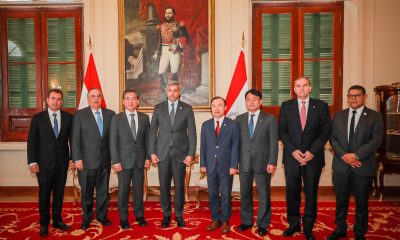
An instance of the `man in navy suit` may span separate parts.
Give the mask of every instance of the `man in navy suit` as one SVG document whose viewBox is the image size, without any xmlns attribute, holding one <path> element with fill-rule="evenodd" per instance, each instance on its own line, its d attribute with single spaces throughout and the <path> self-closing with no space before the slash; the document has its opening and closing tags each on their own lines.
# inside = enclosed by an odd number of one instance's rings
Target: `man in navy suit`
<svg viewBox="0 0 400 240">
<path fill-rule="evenodd" d="M 230 119 L 225 117 L 224 113 L 226 106 L 226 100 L 220 97 L 214 97 L 211 101 L 211 111 L 213 118 L 204 122 L 201 129 L 200 164 L 200 168 L 201 172 L 207 173 L 207 182 L 208 186 L 209 202 L 212 218 L 212 223 L 207 228 L 208 231 L 213 231 L 221 225 L 221 232 L 225 234 L 229 232 L 229 219 L 231 215 L 231 195 L 233 176 L 237 171 L 239 152 L 239 132 L 236 123 Z"/>
<path fill-rule="evenodd" d="M 317 193 L 321 171 L 325 164 L 324 146 L 329 139 L 331 132 L 331 126 L 329 109 L 327 103 L 323 101 L 309 97 L 311 90 L 311 84 L 309 79 L 304 76 L 294 81 L 294 91 L 297 97 L 282 103 L 280 112 L 278 128 L 279 136 L 284 146 L 283 155 L 283 162 L 285 169 L 286 187 L 287 218 L 290 226 L 283 233 L 284 236 L 291 236 L 295 233 L 301 231 L 300 224 L 301 217 L 300 212 L 302 182 L 303 182 L 305 197 L 305 204 L 304 213 L 302 218 L 303 226 L 303 231 L 306 239 L 316 239 L 312 232 L 317 215 Z"/>
<path fill-rule="evenodd" d="M 52 213 L 53 227 L 64 231 L 70 230 L 70 226 L 63 223 L 61 215 L 63 202 L 64 192 L 70 158 L 69 142 L 70 140 L 70 131 L 72 123 L 72 115 L 60 109 L 63 102 L 63 94 L 61 90 L 57 89 L 51 89 L 48 93 L 46 101 L 48 109 L 37 114 L 32 119 L 29 130 L 27 146 L 28 163 L 30 171 L 36 174 L 39 186 L 39 202 L 40 224 L 40 237 L 48 237 L 48 226 L 50 222 L 50 210 L 51 194 L 53 194 Z M 72 161 L 69 166 L 73 166 Z"/>
<path fill-rule="evenodd" d="M 335 222 L 337 226 L 336 230 L 327 238 L 330 240 L 334 240 L 347 237 L 347 225 L 346 221 L 349 203 L 350 193 L 354 193 L 356 206 L 355 217 L 355 224 L 353 228 L 355 235 L 355 239 L 360 240 L 365 239 L 365 234 L 368 229 L 368 201 L 370 192 L 372 188 L 373 178 L 377 172 L 376 150 L 381 146 L 383 131 L 383 121 L 380 113 L 368 108 L 364 105 L 367 98 L 366 92 L 363 86 L 355 85 L 349 88 L 347 97 L 350 108 L 345 109 L 336 113 L 333 120 L 332 135 L 330 141 L 334 151 L 334 156 L 332 165 L 333 173 L 332 178 L 335 190 L 336 198 L 336 215 Z"/>
</svg>

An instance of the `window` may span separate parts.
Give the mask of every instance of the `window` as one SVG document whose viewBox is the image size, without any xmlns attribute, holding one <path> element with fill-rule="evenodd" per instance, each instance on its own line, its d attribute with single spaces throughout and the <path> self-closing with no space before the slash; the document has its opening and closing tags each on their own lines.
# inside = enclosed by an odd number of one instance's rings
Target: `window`
<svg viewBox="0 0 400 240">
<path fill-rule="evenodd" d="M 64 92 L 64 101 L 63 108 L 71 112 L 75 110 L 82 81 L 82 55 L 81 18 L 82 12 L 81 7 L 67 7 L 61 8 L 36 8 L 0 9 L 0 24 L 2 33 L 0 37 L 1 50 L 1 69 L 2 79 L 1 84 L 2 104 L 1 141 L 26 141 L 30 120 L 35 113 L 45 109 L 46 96 L 49 89 L 58 88 Z"/>
<path fill-rule="evenodd" d="M 342 74 L 343 52 L 343 1 L 334 3 L 295 3 L 277 4 L 271 3 L 253 4 L 253 85 L 263 93 L 263 109 L 278 116 L 281 103 L 294 97 L 293 82 L 302 75 L 311 78 L 312 90 L 311 97 L 320 99 L 328 102 L 332 113 L 342 108 Z"/>
</svg>

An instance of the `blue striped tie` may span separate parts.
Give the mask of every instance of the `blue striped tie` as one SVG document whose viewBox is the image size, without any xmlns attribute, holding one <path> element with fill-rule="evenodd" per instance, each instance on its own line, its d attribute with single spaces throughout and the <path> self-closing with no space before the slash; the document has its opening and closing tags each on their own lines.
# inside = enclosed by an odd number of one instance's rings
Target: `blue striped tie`
<svg viewBox="0 0 400 240">
<path fill-rule="evenodd" d="M 96 112 L 95 112 L 97 116 L 97 123 L 99 130 L 101 136 L 103 136 L 103 122 L 100 116 L 100 112 L 98 111 Z"/>
<path fill-rule="evenodd" d="M 59 133 L 59 130 L 57 118 L 57 114 L 55 113 L 52 114 L 54 118 L 54 124 L 53 129 L 55 137 L 57 138 Z"/>
</svg>

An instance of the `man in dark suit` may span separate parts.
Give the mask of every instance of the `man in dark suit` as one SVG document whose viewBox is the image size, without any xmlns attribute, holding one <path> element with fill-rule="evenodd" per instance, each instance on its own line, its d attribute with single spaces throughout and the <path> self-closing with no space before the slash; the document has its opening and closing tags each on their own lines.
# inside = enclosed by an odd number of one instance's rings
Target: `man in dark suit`
<svg viewBox="0 0 400 240">
<path fill-rule="evenodd" d="M 61 90 L 57 89 L 51 89 L 48 93 L 46 101 L 49 109 L 36 114 L 32 119 L 29 131 L 27 146 L 28 165 L 31 172 L 36 174 L 39 186 L 39 202 L 40 224 L 40 237 L 48 237 L 48 226 L 50 222 L 50 210 L 51 194 L 53 194 L 52 213 L 53 227 L 64 231 L 70 230 L 70 226 L 63 223 L 61 215 L 63 203 L 64 192 L 70 156 L 69 144 L 72 119 L 72 115 L 60 109 L 63 102 L 63 94 Z"/>
<path fill-rule="evenodd" d="M 258 227 L 258 233 L 261 237 L 267 233 L 267 228 L 271 219 L 271 212 L 270 189 L 271 175 L 276 169 L 278 153 L 278 137 L 277 124 L 274 116 L 270 114 L 261 111 L 262 99 L 262 93 L 255 89 L 251 89 L 246 92 L 245 97 L 246 107 L 248 112 L 240 115 L 236 118 L 240 131 L 240 153 L 239 168 L 240 182 L 241 204 L 241 219 L 242 223 L 237 229 L 243 231 L 253 226 L 253 182 L 255 178 L 259 201 L 259 205 L 256 222 Z"/>
<path fill-rule="evenodd" d="M 335 222 L 337 226 L 336 230 L 327 238 L 331 240 L 347 237 L 347 225 L 346 220 L 348 211 L 350 192 L 354 193 L 356 206 L 354 231 L 356 240 L 365 239 L 365 234 L 368 229 L 368 200 L 370 192 L 372 188 L 373 178 L 377 172 L 377 163 L 375 155 L 377 149 L 381 145 L 383 133 L 383 121 L 380 113 L 368 108 L 364 105 L 367 98 L 366 92 L 363 86 L 355 85 L 349 88 L 347 98 L 350 107 L 336 113 L 333 120 L 332 135 L 330 141 L 334 151 L 333 163 L 332 164 L 333 173 L 332 178 L 335 190 L 336 200 L 336 217 Z"/>
<path fill-rule="evenodd" d="M 150 122 L 147 114 L 136 111 L 139 104 L 139 96 L 135 90 L 131 89 L 126 89 L 123 94 L 123 103 L 125 110 L 113 117 L 110 130 L 110 145 L 111 157 L 114 171 L 118 174 L 118 206 L 120 217 L 121 229 L 129 229 L 128 214 L 128 205 L 131 182 L 134 190 L 132 191 L 133 199 L 133 210 L 136 217 L 137 221 L 140 226 L 146 226 L 147 224 L 144 218 L 143 189 L 144 175 L 144 167 L 147 168 L 150 166 L 150 157 L 146 153 L 149 134 Z"/>
<path fill-rule="evenodd" d="M 283 233 L 284 236 L 291 236 L 295 233 L 300 231 L 300 212 L 302 181 L 303 181 L 305 196 L 305 207 L 302 219 L 303 225 L 303 231 L 306 239 L 316 239 L 312 232 L 317 215 L 317 193 L 321 171 L 325 164 L 324 147 L 330 136 L 331 128 L 330 115 L 328 105 L 326 102 L 308 97 L 311 91 L 311 84 L 309 78 L 301 77 L 294 82 L 294 91 L 298 97 L 291 100 L 284 102 L 281 107 L 278 126 L 279 136 L 284 146 L 283 155 L 283 163 L 285 168 L 287 208 L 287 215 L 289 226 Z"/>
<path fill-rule="evenodd" d="M 207 180 L 209 200 L 212 222 L 206 229 L 209 231 L 213 231 L 221 225 L 221 232 L 225 234 L 229 232 L 229 221 L 231 214 L 231 195 L 233 176 L 237 171 L 239 152 L 239 133 L 238 128 L 235 122 L 228 118 L 224 117 L 224 113 L 226 106 L 226 100 L 220 97 L 214 97 L 211 101 L 211 111 L 213 118 L 204 122 L 201 129 L 200 164 L 200 171 L 207 174 Z"/>
<path fill-rule="evenodd" d="M 89 228 L 90 223 L 93 218 L 93 202 L 94 190 L 96 187 L 96 219 L 105 226 L 112 224 L 108 218 L 107 219 L 109 199 L 108 193 L 111 162 L 109 143 L 109 131 L 112 117 L 115 115 L 114 111 L 105 108 L 101 108 L 102 96 L 102 92 L 98 89 L 94 88 L 89 90 L 87 98 L 89 106 L 76 112 L 73 120 L 72 133 L 72 158 L 75 162 L 75 166 L 78 171 L 78 177 L 81 188 L 81 199 L 83 218 L 81 229 L 85 230 Z"/>
<path fill-rule="evenodd" d="M 186 166 L 190 164 L 195 155 L 196 145 L 196 130 L 194 114 L 191 106 L 179 100 L 180 94 L 179 82 L 169 81 L 167 87 L 167 100 L 160 103 L 155 106 L 151 122 L 149 146 L 149 151 L 152 162 L 158 164 L 158 171 L 160 186 L 160 200 L 164 216 L 161 225 L 164 229 L 169 226 L 171 219 L 171 180 L 173 177 L 175 189 L 174 201 L 176 222 L 179 227 L 185 227 L 183 216 L 185 171 Z"/>
</svg>

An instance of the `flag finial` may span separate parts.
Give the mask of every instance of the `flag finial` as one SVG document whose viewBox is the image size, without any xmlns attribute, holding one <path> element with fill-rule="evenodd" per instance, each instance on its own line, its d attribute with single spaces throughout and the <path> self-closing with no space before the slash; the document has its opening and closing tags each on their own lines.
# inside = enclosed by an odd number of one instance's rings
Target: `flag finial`
<svg viewBox="0 0 400 240">
<path fill-rule="evenodd" d="M 90 49 L 91 52 L 92 50 L 92 48 L 94 44 L 92 42 L 90 34 L 89 36 L 89 43 L 87 45 Z"/>
<path fill-rule="evenodd" d="M 244 30 L 242 34 L 242 38 L 241 43 L 243 49 L 244 47 L 244 46 L 247 42 L 245 39 L 244 34 Z"/>
</svg>

